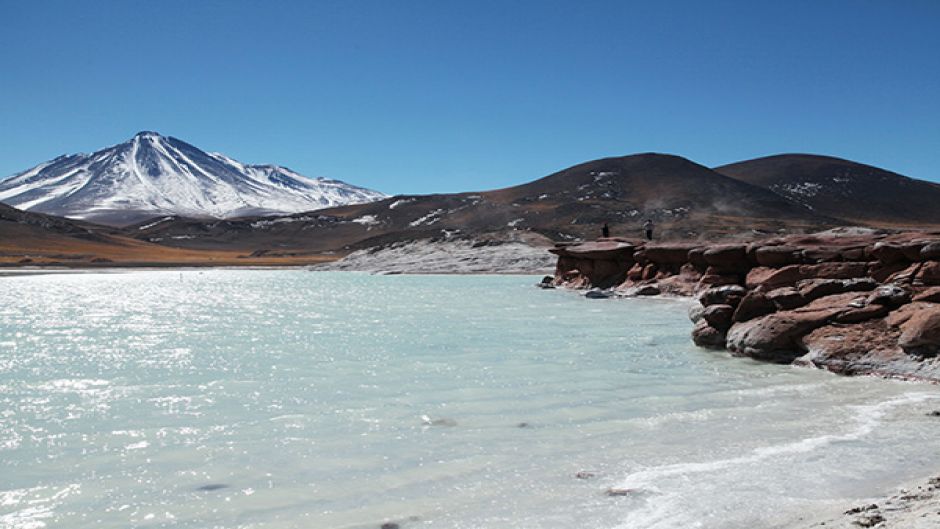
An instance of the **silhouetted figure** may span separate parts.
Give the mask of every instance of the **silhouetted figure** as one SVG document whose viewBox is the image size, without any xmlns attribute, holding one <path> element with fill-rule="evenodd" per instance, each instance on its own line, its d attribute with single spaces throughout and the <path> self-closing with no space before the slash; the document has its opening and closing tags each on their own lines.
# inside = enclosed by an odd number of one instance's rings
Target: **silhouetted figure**
<svg viewBox="0 0 940 529">
<path fill-rule="evenodd" d="M 607 238 L 610 236 L 610 232 L 608 224 L 605 222 L 602 227 L 602 237 Z"/>
<path fill-rule="evenodd" d="M 648 219 L 644 222 L 643 227 L 647 240 L 653 240 L 653 231 L 654 225 L 652 219 Z"/>
</svg>

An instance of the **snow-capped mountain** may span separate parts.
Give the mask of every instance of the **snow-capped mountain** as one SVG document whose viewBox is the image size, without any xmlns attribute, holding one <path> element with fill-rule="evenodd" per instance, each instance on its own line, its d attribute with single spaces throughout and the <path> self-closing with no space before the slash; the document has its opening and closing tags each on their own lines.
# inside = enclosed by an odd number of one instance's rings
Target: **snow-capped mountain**
<svg viewBox="0 0 940 529">
<path fill-rule="evenodd" d="M 0 181 L 0 201 L 20 209 L 117 225 L 127 224 L 160 215 L 224 218 L 252 215 L 278 215 L 377 200 L 387 197 L 382 193 L 325 178 L 308 178 L 282 166 L 244 164 L 219 153 L 208 153 L 177 139 L 146 131 L 137 134 L 129 141 L 89 154 L 65 155 Z"/>
</svg>

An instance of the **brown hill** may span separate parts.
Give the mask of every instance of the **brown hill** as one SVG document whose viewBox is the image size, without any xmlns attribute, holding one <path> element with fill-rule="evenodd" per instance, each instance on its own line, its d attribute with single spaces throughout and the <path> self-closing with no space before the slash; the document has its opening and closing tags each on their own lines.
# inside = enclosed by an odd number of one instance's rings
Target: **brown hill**
<svg viewBox="0 0 940 529">
<path fill-rule="evenodd" d="M 135 239 L 126 235 L 123 230 L 41 214 L 22 211 L 0 203 L 0 266 L 21 265 L 53 265 L 78 267 L 124 265 L 145 266 L 214 265 L 263 265 L 304 264 L 324 261 L 322 257 L 281 258 L 253 257 L 234 251 L 207 251 L 169 247 Z"/>
<path fill-rule="evenodd" d="M 383 243 L 423 238 L 480 237 L 515 238 L 522 232 L 554 240 L 566 240 L 597 237 L 601 225 L 608 221 L 613 235 L 637 236 L 645 218 L 656 222 L 658 238 L 712 238 L 742 233 L 771 233 L 808 230 L 839 224 L 838 220 L 820 215 L 771 191 L 723 175 L 681 157 L 661 154 L 640 154 L 583 163 L 523 185 L 491 191 L 471 193 L 398 196 L 377 202 L 340 207 L 276 218 L 255 217 L 220 221 L 206 221 L 167 217 L 129 227 L 136 237 L 156 243 L 191 248 L 235 249 L 278 255 L 333 251 L 341 252 Z"/>
<path fill-rule="evenodd" d="M 716 172 L 772 191 L 794 202 L 804 204 L 818 214 L 839 218 L 851 223 L 875 226 L 919 226 L 940 224 L 940 184 L 914 179 L 875 167 L 833 157 L 802 154 L 784 154 L 735 163 L 715 168 Z"/>
</svg>

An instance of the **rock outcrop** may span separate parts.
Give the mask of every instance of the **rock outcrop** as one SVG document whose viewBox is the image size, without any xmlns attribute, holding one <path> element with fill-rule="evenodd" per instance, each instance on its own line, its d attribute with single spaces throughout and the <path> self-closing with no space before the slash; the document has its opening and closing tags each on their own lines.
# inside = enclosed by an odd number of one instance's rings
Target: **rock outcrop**
<svg viewBox="0 0 940 529">
<path fill-rule="evenodd" d="M 649 244 L 621 239 L 602 239 L 595 242 L 559 245 L 551 251 L 558 256 L 554 285 L 572 288 L 601 288 L 632 296 L 644 292 L 697 296 L 698 304 L 689 311 L 694 324 L 692 338 L 698 346 L 728 350 L 733 354 L 771 362 L 813 366 L 844 374 L 869 374 L 940 380 L 940 233 L 846 234 L 829 233 L 731 244 Z"/>
</svg>

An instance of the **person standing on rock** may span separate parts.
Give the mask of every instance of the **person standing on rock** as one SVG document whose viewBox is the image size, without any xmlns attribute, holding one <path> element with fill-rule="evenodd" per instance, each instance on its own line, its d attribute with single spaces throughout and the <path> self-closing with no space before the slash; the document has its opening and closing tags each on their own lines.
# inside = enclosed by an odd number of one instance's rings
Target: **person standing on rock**
<svg viewBox="0 0 940 529">
<path fill-rule="evenodd" d="M 643 228 L 645 232 L 646 240 L 653 240 L 653 231 L 654 225 L 652 219 L 648 219 L 643 223 Z"/>
<path fill-rule="evenodd" d="M 610 232 L 609 228 L 608 223 L 605 222 L 602 227 L 602 238 L 606 238 L 610 237 Z"/>
</svg>

